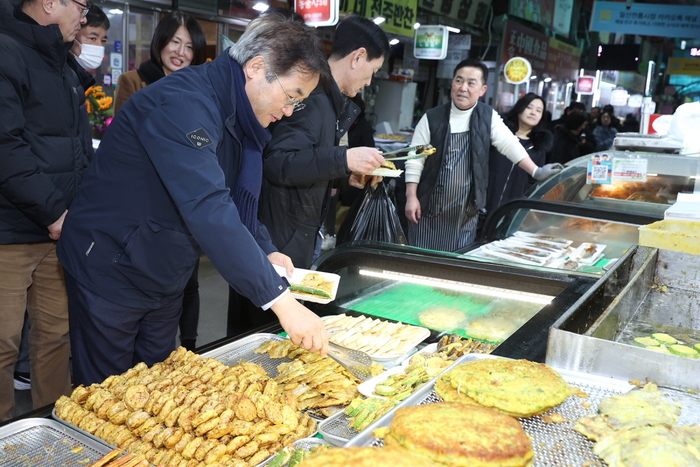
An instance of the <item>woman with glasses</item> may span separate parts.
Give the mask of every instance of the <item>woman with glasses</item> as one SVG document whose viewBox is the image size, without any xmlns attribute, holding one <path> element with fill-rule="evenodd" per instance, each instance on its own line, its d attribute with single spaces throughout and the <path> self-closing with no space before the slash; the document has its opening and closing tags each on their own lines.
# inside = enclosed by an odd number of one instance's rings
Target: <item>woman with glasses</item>
<svg viewBox="0 0 700 467">
<path fill-rule="evenodd" d="M 161 19 L 156 28 L 150 47 L 150 59 L 141 64 L 138 69 L 120 75 L 115 93 L 114 109 L 116 113 L 129 97 L 141 89 L 176 71 L 191 65 L 198 65 L 206 62 L 206 39 L 203 31 L 196 19 L 181 11 L 173 11 Z"/>
</svg>

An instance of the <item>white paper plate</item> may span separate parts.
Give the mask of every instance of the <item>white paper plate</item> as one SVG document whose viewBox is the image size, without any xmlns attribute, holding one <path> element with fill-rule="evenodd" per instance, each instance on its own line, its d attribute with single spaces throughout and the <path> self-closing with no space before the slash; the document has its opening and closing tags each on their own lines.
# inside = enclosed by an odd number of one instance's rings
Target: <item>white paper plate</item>
<svg viewBox="0 0 700 467">
<path fill-rule="evenodd" d="M 399 169 L 396 170 L 384 168 L 379 168 L 377 169 L 371 173 L 372 176 L 393 177 L 399 177 L 403 172 L 403 170 L 399 170 Z"/>
<path fill-rule="evenodd" d="M 571 258 L 584 265 L 591 265 L 598 261 L 603 255 L 606 245 L 594 243 L 584 242 L 575 249 L 571 256 Z M 596 248 L 596 251 L 593 255 L 586 258 L 581 258 L 581 255 L 585 249 L 593 244 Z"/>
<path fill-rule="evenodd" d="M 329 303 L 335 299 L 340 280 L 340 276 L 336 274 L 299 268 L 295 268 L 291 277 L 287 277 L 285 268 L 274 264 L 273 266 L 279 275 L 286 278 L 290 283 L 299 284 L 308 273 L 316 273 L 321 275 L 328 280 L 333 282 L 333 287 L 331 291 L 331 298 L 327 298 L 317 297 L 310 295 L 293 292 L 291 292 L 294 297 L 300 300 L 324 304 Z"/>
<path fill-rule="evenodd" d="M 375 397 L 385 399 L 386 397 L 374 394 L 374 388 L 379 384 L 385 381 L 391 376 L 396 374 L 405 373 L 405 367 L 401 366 L 397 366 L 382 373 L 374 377 L 369 380 L 362 383 L 357 387 L 358 391 L 363 395 L 367 397 Z"/>
</svg>

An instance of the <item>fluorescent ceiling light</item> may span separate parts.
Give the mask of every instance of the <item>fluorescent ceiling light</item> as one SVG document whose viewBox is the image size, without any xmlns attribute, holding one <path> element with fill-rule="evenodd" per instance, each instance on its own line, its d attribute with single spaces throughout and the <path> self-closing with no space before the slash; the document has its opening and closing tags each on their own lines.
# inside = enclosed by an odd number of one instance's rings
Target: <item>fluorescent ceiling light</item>
<svg viewBox="0 0 700 467">
<path fill-rule="evenodd" d="M 379 25 L 385 22 L 387 20 L 383 17 L 379 16 L 379 17 L 374 18 L 373 22 L 378 25 Z"/>
<path fill-rule="evenodd" d="M 266 11 L 269 7 L 270 6 L 266 3 L 262 2 L 257 2 L 252 8 L 257 11 L 262 12 Z"/>
<path fill-rule="evenodd" d="M 537 79 L 537 76 L 531 76 L 530 79 L 532 80 Z"/>
<path fill-rule="evenodd" d="M 552 78 L 550 77 L 548 77 L 544 79 L 545 80 L 543 81 L 548 83 L 552 81 Z"/>
<path fill-rule="evenodd" d="M 554 296 L 551 296 L 505 289 L 461 282 L 438 279 L 390 271 L 385 271 L 360 269 L 359 275 L 394 280 L 400 282 L 417 284 L 468 293 L 488 296 L 498 298 L 505 298 L 543 305 L 547 305 L 553 300 Z"/>
<path fill-rule="evenodd" d="M 460 29 L 448 26 L 446 26 L 446 28 L 449 32 L 456 33 L 460 33 Z"/>
<path fill-rule="evenodd" d="M 390 40 L 389 44 L 391 45 L 395 45 L 399 43 L 400 41 L 398 39 L 394 38 L 395 39 Z"/>
<path fill-rule="evenodd" d="M 108 13 L 115 15 L 119 15 L 123 14 L 123 11 L 120 9 L 112 9 L 108 10 Z"/>
<path fill-rule="evenodd" d="M 414 29 L 418 29 L 421 26 L 420 23 L 416 22 L 417 23 L 414 23 L 413 27 Z"/>
</svg>

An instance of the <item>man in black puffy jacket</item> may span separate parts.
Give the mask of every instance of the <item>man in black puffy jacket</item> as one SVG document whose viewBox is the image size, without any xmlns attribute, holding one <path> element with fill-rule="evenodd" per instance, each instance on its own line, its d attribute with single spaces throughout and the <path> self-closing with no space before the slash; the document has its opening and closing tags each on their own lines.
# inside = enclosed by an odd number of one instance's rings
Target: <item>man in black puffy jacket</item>
<svg viewBox="0 0 700 467">
<path fill-rule="evenodd" d="M 12 418 L 14 405 L 13 368 L 17 356 L 25 309 L 29 312 L 32 401 L 35 408 L 51 403 L 71 390 L 69 365 L 68 308 L 62 268 L 56 256 L 56 241 L 60 237 L 64 218 L 87 166 L 87 158 L 81 141 L 87 129 L 80 117 L 79 107 L 84 99 L 78 76 L 67 64 L 68 51 L 85 18 L 88 6 L 76 0 L 24 0 L 14 10 L 8 0 L 0 0 L 0 323 L 0 421 Z"/>
</svg>

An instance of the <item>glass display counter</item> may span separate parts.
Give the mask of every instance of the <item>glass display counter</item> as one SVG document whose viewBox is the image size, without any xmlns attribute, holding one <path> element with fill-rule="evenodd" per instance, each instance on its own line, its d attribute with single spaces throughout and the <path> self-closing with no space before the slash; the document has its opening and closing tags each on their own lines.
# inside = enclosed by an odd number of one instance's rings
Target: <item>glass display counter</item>
<svg viewBox="0 0 700 467">
<path fill-rule="evenodd" d="M 340 275 L 341 279 L 335 300 L 327 305 L 308 304 L 319 315 L 344 313 L 351 315 L 366 315 L 431 328 L 431 337 L 427 342 L 435 342 L 443 333 L 453 333 L 498 345 L 494 354 L 516 358 L 526 358 L 542 362 L 545 352 L 548 329 L 557 317 L 596 281 L 592 278 L 580 276 L 567 276 L 540 271 L 531 271 L 469 261 L 459 254 L 435 252 L 404 246 L 363 242 L 342 245 L 324 255 L 313 265 L 316 269 Z"/>
<path fill-rule="evenodd" d="M 611 150 L 580 157 L 568 163 L 562 172 L 538 185 L 528 194 L 527 198 L 549 201 L 573 203 L 582 206 L 648 216 L 663 219 L 664 211 L 675 202 L 678 193 L 689 193 L 700 192 L 700 184 L 698 176 L 700 171 L 700 158 L 692 156 Z M 610 184 L 586 184 L 587 164 L 595 154 L 607 154 L 610 158 L 643 159 L 647 161 L 647 182 L 627 182 L 615 181 Z"/>
</svg>

